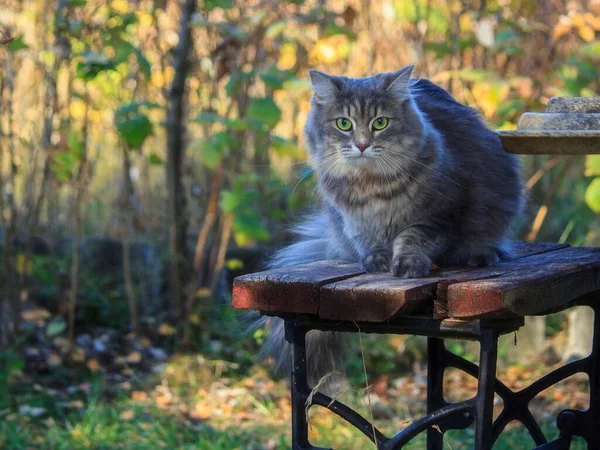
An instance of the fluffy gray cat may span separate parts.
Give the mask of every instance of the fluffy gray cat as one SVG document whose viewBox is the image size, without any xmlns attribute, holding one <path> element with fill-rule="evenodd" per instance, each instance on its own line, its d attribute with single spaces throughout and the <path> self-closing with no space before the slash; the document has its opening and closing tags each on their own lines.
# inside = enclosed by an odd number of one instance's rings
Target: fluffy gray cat
<svg viewBox="0 0 600 450">
<path fill-rule="evenodd" d="M 337 259 L 361 263 L 367 273 L 389 272 L 400 278 L 427 277 L 432 263 L 442 267 L 453 265 L 486 266 L 510 255 L 505 238 L 511 223 L 522 207 L 522 190 L 516 158 L 504 151 L 497 135 L 487 128 L 472 109 L 457 102 L 443 89 L 426 80 L 411 80 L 412 65 L 397 72 L 356 79 L 329 75 L 312 69 L 309 73 L 314 93 L 305 130 L 306 140 L 322 201 L 321 208 L 296 228 L 297 241 L 275 254 L 270 263 L 271 268 L 293 267 L 303 263 L 327 259 Z M 312 331 L 307 338 L 309 381 L 313 386 L 321 376 L 334 369 L 339 369 L 340 334 Z M 288 361 L 289 349 L 284 339 L 282 320 L 270 319 L 267 351 L 279 356 L 280 365 Z"/>
</svg>

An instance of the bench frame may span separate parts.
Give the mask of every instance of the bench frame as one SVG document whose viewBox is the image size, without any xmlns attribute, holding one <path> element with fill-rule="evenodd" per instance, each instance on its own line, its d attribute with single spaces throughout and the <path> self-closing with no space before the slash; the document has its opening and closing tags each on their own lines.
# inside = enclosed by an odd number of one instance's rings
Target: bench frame
<svg viewBox="0 0 600 450">
<path fill-rule="evenodd" d="M 422 317 L 399 318 L 387 323 L 360 323 L 344 321 L 337 322 L 319 319 L 309 315 L 284 316 L 286 339 L 291 345 L 292 355 L 291 387 L 292 401 L 292 444 L 294 450 L 324 450 L 309 443 L 307 412 L 309 406 L 318 405 L 330 410 L 361 431 L 381 450 L 400 449 L 423 431 L 427 431 L 427 450 L 443 450 L 443 433 L 451 429 L 463 429 L 475 422 L 475 449 L 489 450 L 510 421 L 516 420 L 524 424 L 536 445 L 535 450 L 569 450 L 573 436 L 582 436 L 586 441 L 589 449 L 600 449 L 600 434 L 596 433 L 600 426 L 600 307 L 593 300 L 598 298 L 599 292 L 586 296 L 574 304 L 590 306 L 595 312 L 592 354 L 583 359 L 569 363 L 544 376 L 520 391 L 513 391 L 496 378 L 498 336 L 512 332 L 523 325 L 523 318 L 473 321 L 441 320 Z M 305 336 L 309 330 L 419 335 L 428 337 L 427 415 L 411 424 L 391 438 L 387 437 L 353 409 L 319 392 L 312 394 L 307 379 Z M 549 442 L 528 408 L 529 401 L 544 390 L 576 373 L 587 373 L 590 383 L 590 407 L 586 410 L 564 410 L 558 414 L 557 423 L 560 434 L 556 440 Z M 479 379 L 476 397 L 457 403 L 447 403 L 443 396 L 444 369 L 452 366 Z M 480 365 L 478 366 L 447 350 L 443 339 L 462 339 L 477 340 L 480 344 Z M 494 393 L 502 398 L 504 406 L 500 415 L 493 421 Z"/>
</svg>

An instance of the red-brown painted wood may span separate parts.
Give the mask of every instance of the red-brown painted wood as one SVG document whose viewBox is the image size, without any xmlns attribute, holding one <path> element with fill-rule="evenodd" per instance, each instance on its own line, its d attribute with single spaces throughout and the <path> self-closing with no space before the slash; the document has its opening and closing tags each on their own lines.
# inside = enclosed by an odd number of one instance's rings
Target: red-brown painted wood
<svg viewBox="0 0 600 450">
<path fill-rule="evenodd" d="M 298 313 L 317 314 L 319 306 L 320 287 L 325 284 L 341 280 L 364 273 L 357 264 L 348 264 L 335 261 L 320 261 L 299 266 L 295 268 L 277 269 L 238 277 L 234 280 L 233 293 L 233 305 L 234 309 L 255 310 L 271 313 Z"/>
<path fill-rule="evenodd" d="M 273 270 L 236 278 L 233 293 L 233 304 L 236 309 L 251 309 L 270 314 L 301 313 L 317 315 L 324 319 L 384 322 L 397 316 L 418 313 L 431 313 L 438 318 L 454 317 L 467 319 L 489 317 L 510 317 L 527 314 L 538 314 L 567 305 L 574 299 L 599 288 L 600 254 L 598 250 L 586 248 L 570 248 L 564 245 L 515 243 L 514 250 L 515 259 L 492 267 L 471 269 L 435 270 L 429 278 L 402 280 L 387 274 L 364 274 L 358 265 L 327 261 L 307 264 L 292 268 Z"/>
</svg>

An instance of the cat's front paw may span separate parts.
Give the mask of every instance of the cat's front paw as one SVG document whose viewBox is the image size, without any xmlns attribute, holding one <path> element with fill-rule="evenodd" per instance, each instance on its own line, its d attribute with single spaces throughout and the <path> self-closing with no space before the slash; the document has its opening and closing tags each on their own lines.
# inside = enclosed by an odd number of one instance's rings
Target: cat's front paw
<svg viewBox="0 0 600 450">
<path fill-rule="evenodd" d="M 367 254 L 362 260 L 362 265 L 367 273 L 377 273 L 388 272 L 390 269 L 390 252 L 384 249 L 377 249 Z"/>
<path fill-rule="evenodd" d="M 404 252 L 393 257 L 391 273 L 396 277 L 403 278 L 420 278 L 429 276 L 430 271 L 431 261 L 427 256 L 422 253 L 416 252 Z"/>
</svg>

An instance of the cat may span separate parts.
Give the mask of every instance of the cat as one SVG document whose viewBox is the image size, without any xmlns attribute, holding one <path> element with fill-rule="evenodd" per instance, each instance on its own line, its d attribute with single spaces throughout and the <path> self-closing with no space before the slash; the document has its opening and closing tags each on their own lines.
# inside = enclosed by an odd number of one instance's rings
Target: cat
<svg viewBox="0 0 600 450">
<path fill-rule="evenodd" d="M 523 207 L 523 192 L 517 159 L 504 151 L 497 135 L 486 127 L 474 110 L 461 104 L 442 88 L 425 79 L 411 80 L 414 65 L 397 71 L 361 78 L 334 76 L 311 69 L 309 75 L 314 93 L 305 128 L 306 142 L 321 199 L 321 207 L 295 229 L 298 240 L 274 254 L 269 264 L 271 268 L 295 267 L 300 264 L 319 260 L 334 259 L 360 263 L 367 273 L 389 272 L 398 278 L 428 277 L 432 263 L 442 267 L 454 265 L 487 266 L 510 257 L 509 241 L 505 238 L 512 223 Z M 326 373 L 341 369 L 339 358 L 343 337 L 336 333 L 312 331 L 307 335 L 307 361 L 310 385 L 314 385 Z M 278 356 L 280 365 L 289 362 L 289 345 L 285 342 L 282 319 L 271 318 L 269 322 L 270 333 L 266 345 L 267 351 Z"/>
</svg>

